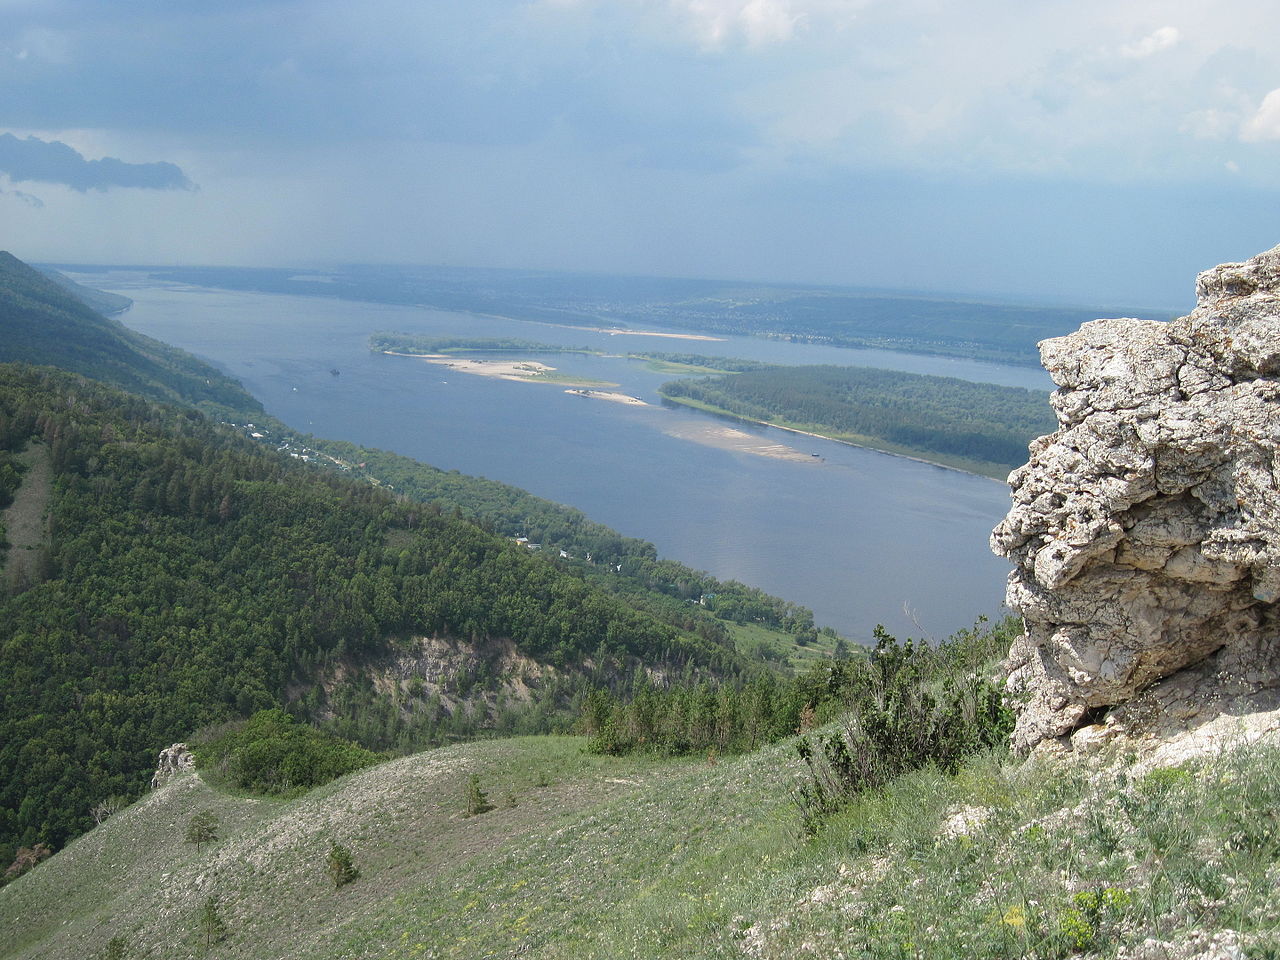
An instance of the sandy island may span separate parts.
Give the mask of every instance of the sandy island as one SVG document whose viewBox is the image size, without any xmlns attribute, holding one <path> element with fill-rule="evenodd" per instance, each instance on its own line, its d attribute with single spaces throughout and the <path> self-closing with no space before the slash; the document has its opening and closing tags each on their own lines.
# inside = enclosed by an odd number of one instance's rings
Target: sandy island
<svg viewBox="0 0 1280 960">
<path fill-rule="evenodd" d="M 712 424 L 683 423 L 663 430 L 667 435 L 734 452 L 744 453 L 788 461 L 818 464 L 824 462 L 821 457 L 809 454 L 783 444 L 771 442 L 756 435 L 729 427 Z"/>
<path fill-rule="evenodd" d="M 567 389 L 565 393 L 576 396 L 603 400 L 630 405 L 648 406 L 649 404 L 639 398 L 621 393 L 589 389 L 575 388 L 577 389 Z"/>
<path fill-rule="evenodd" d="M 486 360 L 463 358 L 442 354 L 414 354 L 387 350 L 382 352 L 387 355 L 414 358 L 455 370 L 462 373 L 519 382 L 548 382 L 562 385 L 576 383 L 573 379 L 565 377 L 549 378 L 548 374 L 556 372 L 556 368 L 536 361 L 526 360 Z M 578 384 L 583 387 L 598 385 L 598 381 L 583 380 Z"/>
</svg>

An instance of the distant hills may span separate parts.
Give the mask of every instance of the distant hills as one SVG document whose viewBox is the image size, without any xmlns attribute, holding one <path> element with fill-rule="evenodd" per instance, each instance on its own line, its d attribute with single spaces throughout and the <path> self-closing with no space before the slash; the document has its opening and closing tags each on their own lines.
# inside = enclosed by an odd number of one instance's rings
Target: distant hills
<svg viewBox="0 0 1280 960">
<path fill-rule="evenodd" d="M 261 405 L 236 382 L 188 353 L 127 329 L 124 325 L 97 312 L 69 289 L 6 252 L 0 253 L 0 361 L 49 365 L 87 376 L 148 398 L 194 406 L 208 412 L 248 414 L 262 413 Z"/>
<path fill-rule="evenodd" d="M 875 348 L 1037 367 L 1039 340 L 1064 335 L 1101 316 L 1135 315 L 1131 308 L 1018 304 L 931 293 L 691 279 L 588 275 L 534 271 L 407 266 L 348 265 L 320 273 L 274 268 L 195 267 L 147 268 L 154 278 L 219 288 L 428 306 L 440 309 L 513 317 L 569 326 L 683 329 L 857 348 Z M 1173 315 L 1167 310 L 1140 310 L 1136 315 L 1165 321 Z"/>
</svg>

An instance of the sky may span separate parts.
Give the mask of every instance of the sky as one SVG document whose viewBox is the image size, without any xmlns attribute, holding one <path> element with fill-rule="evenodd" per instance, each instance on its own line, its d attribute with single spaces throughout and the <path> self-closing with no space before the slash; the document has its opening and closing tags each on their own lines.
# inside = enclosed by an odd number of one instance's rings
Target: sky
<svg viewBox="0 0 1280 960">
<path fill-rule="evenodd" d="M 0 247 L 35 262 L 315 266 L 348 262 L 445 264 L 938 290 L 1070 303 L 1189 308 L 1197 272 L 1280 244 L 1280 5 L 1264 0 L 1176 2 L 1060 0 L 351 0 L 130 0 L 0 0 Z"/>
</svg>

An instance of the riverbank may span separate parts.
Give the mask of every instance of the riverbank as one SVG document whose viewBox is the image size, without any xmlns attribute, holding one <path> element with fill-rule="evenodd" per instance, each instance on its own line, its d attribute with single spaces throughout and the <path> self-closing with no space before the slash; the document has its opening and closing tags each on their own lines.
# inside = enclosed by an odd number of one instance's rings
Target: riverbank
<svg viewBox="0 0 1280 960">
<path fill-rule="evenodd" d="M 743 416 L 730 410 L 685 397 L 663 396 L 666 401 L 746 423 L 775 428 L 789 432 L 828 440 L 846 445 L 874 450 L 894 456 L 1004 483 L 1011 468 L 957 457 L 949 457 L 895 444 L 872 437 L 845 435 L 822 431 L 810 425 L 795 424 L 785 421 L 770 421 Z"/>
</svg>

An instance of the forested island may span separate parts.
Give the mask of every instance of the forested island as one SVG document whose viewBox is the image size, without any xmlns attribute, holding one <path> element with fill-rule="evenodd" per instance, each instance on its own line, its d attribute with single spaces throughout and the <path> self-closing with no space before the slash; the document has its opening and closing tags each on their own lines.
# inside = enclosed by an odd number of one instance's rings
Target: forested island
<svg viewBox="0 0 1280 960">
<path fill-rule="evenodd" d="M 772 366 L 714 378 L 675 380 L 659 388 L 666 399 L 696 408 L 922 459 L 1000 479 L 1026 458 L 1027 445 L 1034 437 L 1054 431 L 1056 423 L 1044 392 L 873 368 L 824 366 Z"/>
</svg>

